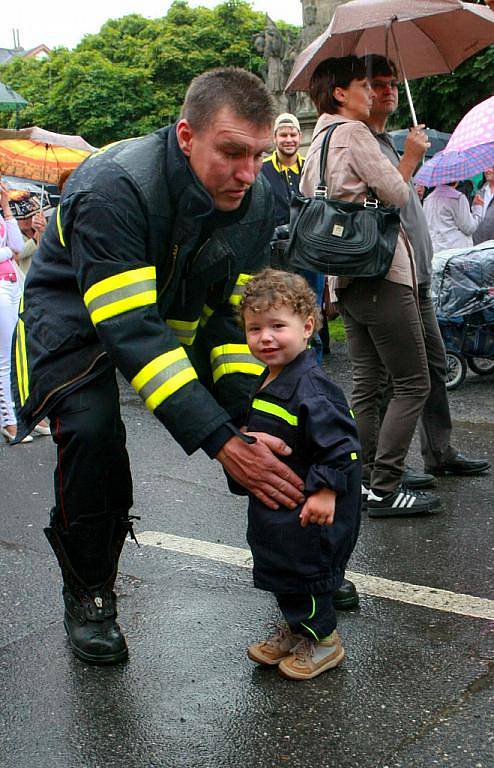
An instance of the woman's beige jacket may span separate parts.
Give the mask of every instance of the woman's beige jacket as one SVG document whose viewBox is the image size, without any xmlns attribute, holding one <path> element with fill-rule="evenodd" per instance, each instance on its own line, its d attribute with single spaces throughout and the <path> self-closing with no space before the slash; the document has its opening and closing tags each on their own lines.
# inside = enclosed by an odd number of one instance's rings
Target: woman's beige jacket
<svg viewBox="0 0 494 768">
<path fill-rule="evenodd" d="M 354 202 L 364 202 L 370 186 L 383 203 L 403 207 L 408 200 L 409 188 L 401 175 L 382 152 L 376 139 L 364 123 L 346 118 L 336 114 L 324 114 L 319 117 L 314 130 L 312 141 L 306 159 L 301 180 L 300 189 L 304 196 L 313 196 L 315 188 L 319 182 L 319 170 L 321 145 L 326 129 L 335 123 L 345 123 L 334 130 L 330 141 L 325 179 L 329 197 Z M 415 270 L 413 259 L 413 251 L 401 227 L 393 261 L 385 279 L 413 287 Z M 349 281 L 338 280 L 336 287 L 344 287 Z"/>
</svg>

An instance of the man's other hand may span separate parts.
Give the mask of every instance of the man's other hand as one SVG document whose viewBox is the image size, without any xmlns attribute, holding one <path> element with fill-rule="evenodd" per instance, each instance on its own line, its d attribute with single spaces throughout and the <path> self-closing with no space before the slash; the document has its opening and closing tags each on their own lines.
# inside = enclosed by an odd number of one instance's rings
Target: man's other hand
<svg viewBox="0 0 494 768">
<path fill-rule="evenodd" d="M 288 456 L 292 450 L 280 439 L 266 433 L 252 432 L 245 433 L 256 438 L 256 442 L 251 444 L 246 443 L 240 437 L 233 437 L 226 442 L 215 457 L 229 474 L 270 509 L 278 509 L 281 505 L 292 509 L 304 502 L 303 489 L 303 481 L 285 464 L 276 458 L 276 454 Z"/>
</svg>

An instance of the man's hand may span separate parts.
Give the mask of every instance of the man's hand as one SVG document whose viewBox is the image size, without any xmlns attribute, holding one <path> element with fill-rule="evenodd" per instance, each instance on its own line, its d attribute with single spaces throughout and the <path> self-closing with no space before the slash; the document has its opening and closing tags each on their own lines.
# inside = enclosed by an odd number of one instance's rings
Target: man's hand
<svg viewBox="0 0 494 768">
<path fill-rule="evenodd" d="M 424 130 L 425 126 L 423 123 L 418 126 L 411 128 L 404 145 L 404 152 L 398 167 L 398 169 L 405 181 L 408 182 L 412 176 L 416 167 L 421 160 L 425 152 L 430 146 L 427 135 Z"/>
<path fill-rule="evenodd" d="M 303 490 L 303 481 L 285 464 L 277 459 L 274 454 L 289 455 L 292 451 L 282 440 L 266 433 L 246 432 L 257 439 L 257 443 L 247 444 L 238 437 L 233 437 L 226 442 L 215 457 L 230 475 L 270 509 L 278 509 L 280 505 L 293 509 L 304 501 Z"/>
<path fill-rule="evenodd" d="M 322 488 L 310 496 L 305 503 L 299 515 L 302 527 L 306 527 L 310 523 L 315 523 L 321 525 L 332 525 L 334 518 L 335 510 L 336 492 L 327 488 Z"/>
<path fill-rule="evenodd" d="M 484 205 L 484 201 L 481 195 L 477 193 L 474 197 L 472 202 L 472 206 L 476 205 L 478 206 L 482 206 Z"/>
</svg>

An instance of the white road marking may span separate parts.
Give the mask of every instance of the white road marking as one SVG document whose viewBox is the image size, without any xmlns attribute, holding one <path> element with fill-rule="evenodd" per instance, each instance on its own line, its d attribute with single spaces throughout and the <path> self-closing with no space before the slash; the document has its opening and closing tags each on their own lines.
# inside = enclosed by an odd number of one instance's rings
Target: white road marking
<svg viewBox="0 0 494 768">
<path fill-rule="evenodd" d="M 347 571 L 346 576 L 353 581 L 361 593 L 441 611 L 494 621 L 494 600 L 491 600 L 445 590 L 395 581 L 378 577 Z M 154 547 L 250 569 L 253 565 L 249 549 L 240 548 L 152 531 L 144 531 L 137 536 L 140 544 Z"/>
</svg>

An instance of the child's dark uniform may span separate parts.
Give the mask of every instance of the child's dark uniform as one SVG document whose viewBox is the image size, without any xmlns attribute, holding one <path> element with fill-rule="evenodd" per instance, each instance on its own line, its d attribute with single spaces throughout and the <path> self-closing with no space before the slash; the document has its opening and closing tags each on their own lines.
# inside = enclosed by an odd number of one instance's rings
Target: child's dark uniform
<svg viewBox="0 0 494 768">
<path fill-rule="evenodd" d="M 292 631 L 318 640 L 330 634 L 336 626 L 336 617 L 331 594 L 341 586 L 346 565 L 356 543 L 360 524 L 361 484 L 360 446 L 354 419 L 343 392 L 332 382 L 318 364 L 314 350 L 306 350 L 284 368 L 277 378 L 261 389 L 269 370 L 262 375 L 259 388 L 251 403 L 247 423 L 248 431 L 265 432 L 283 439 L 292 449 L 294 453 L 281 459 L 304 480 L 306 496 L 325 486 L 337 492 L 334 522 L 329 526 L 309 523 L 305 528 L 301 526 L 299 516 L 302 505 L 293 510 L 284 507 L 273 511 L 250 494 L 247 538 L 253 554 L 255 586 L 275 593 L 280 607 Z"/>
</svg>

